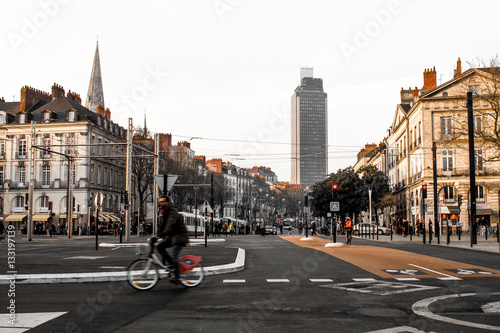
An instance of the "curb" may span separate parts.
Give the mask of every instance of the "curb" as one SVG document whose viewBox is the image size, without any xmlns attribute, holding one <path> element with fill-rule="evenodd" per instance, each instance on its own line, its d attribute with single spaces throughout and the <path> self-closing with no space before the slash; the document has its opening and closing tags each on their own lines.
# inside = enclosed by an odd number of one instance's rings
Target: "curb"
<svg viewBox="0 0 500 333">
<path fill-rule="evenodd" d="M 9 275 L 0 275 L 0 285 L 19 284 L 50 284 L 73 283 L 92 283 L 99 282 L 122 281 L 127 281 L 127 274 L 126 270 L 121 272 L 108 272 L 86 273 L 70 273 L 48 274 L 23 274 L 17 275 L 16 273 Z M 244 269 L 245 257 L 245 249 L 238 248 L 236 259 L 233 263 L 229 264 L 220 265 L 205 267 L 206 276 L 224 274 L 240 271 Z M 166 270 L 159 270 L 160 274 L 164 274 Z"/>
</svg>

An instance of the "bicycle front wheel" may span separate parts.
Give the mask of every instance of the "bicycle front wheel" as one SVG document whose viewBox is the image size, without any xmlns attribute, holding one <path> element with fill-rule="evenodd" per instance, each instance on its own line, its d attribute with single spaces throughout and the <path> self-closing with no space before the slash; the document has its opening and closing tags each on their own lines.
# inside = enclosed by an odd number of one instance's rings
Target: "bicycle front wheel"
<svg viewBox="0 0 500 333">
<path fill-rule="evenodd" d="M 188 287 L 195 287 L 202 283 L 205 273 L 203 266 L 201 262 L 199 262 L 193 269 L 188 272 L 182 273 L 180 275 L 179 281 L 183 286 Z"/>
<path fill-rule="evenodd" d="M 127 275 L 127 279 L 130 285 L 134 288 L 141 291 L 148 290 L 154 287 L 157 283 L 159 279 L 159 273 L 157 268 L 154 263 L 147 259 L 138 259 L 129 265 Z"/>
</svg>

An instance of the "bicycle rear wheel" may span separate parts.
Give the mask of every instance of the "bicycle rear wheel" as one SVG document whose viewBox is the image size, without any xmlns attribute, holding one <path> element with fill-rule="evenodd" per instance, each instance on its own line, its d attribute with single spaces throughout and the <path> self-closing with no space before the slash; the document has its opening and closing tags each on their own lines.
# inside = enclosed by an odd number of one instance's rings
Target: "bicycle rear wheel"
<svg viewBox="0 0 500 333">
<path fill-rule="evenodd" d="M 130 264 L 128 268 L 127 276 L 127 280 L 132 287 L 136 289 L 141 291 L 148 290 L 154 287 L 157 283 L 159 279 L 159 274 L 158 269 L 154 263 L 147 259 L 138 259 Z"/>
<path fill-rule="evenodd" d="M 179 281 L 183 286 L 188 287 L 195 287 L 202 283 L 205 273 L 202 263 L 203 262 L 200 262 L 196 264 L 193 269 L 187 272 L 183 273 L 180 274 Z M 181 264 L 182 266 L 182 261 Z"/>
</svg>

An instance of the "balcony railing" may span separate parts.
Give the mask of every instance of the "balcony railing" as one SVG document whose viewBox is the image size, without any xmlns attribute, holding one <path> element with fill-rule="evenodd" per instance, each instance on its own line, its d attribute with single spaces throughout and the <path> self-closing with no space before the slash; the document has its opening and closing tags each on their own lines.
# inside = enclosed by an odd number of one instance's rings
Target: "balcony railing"
<svg viewBox="0 0 500 333">
<path fill-rule="evenodd" d="M 35 182 L 35 189 L 50 189 L 54 188 L 54 182 L 44 182 L 38 181 L 40 182 Z"/>
<path fill-rule="evenodd" d="M 23 189 L 28 188 L 29 184 L 28 182 L 10 182 L 9 188 L 12 189 Z"/>
<path fill-rule="evenodd" d="M 440 167 L 437 171 L 438 178 L 439 177 L 447 177 L 464 176 L 466 177 L 470 175 L 469 168 L 455 168 L 452 170 L 445 170 L 441 168 Z M 496 168 L 484 167 L 481 169 L 476 169 L 476 173 L 475 171 L 476 176 L 496 176 L 500 175 L 500 170 Z"/>
</svg>

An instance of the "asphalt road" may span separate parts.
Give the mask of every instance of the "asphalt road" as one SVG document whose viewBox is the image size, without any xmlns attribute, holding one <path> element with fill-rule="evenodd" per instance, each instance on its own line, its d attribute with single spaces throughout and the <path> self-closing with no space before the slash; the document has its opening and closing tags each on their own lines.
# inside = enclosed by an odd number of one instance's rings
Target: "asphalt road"
<svg viewBox="0 0 500 333">
<path fill-rule="evenodd" d="M 186 289 L 161 281 L 153 290 L 146 292 L 135 291 L 123 282 L 37 285 L 15 285 L 16 314 L 31 313 L 30 318 L 46 320 L 51 312 L 55 318 L 33 328 L 30 332 L 251 332 L 485 332 L 500 331 L 500 254 L 455 248 L 433 247 L 415 243 L 388 244 L 359 239 L 355 239 L 352 246 L 325 249 L 326 240 L 316 238 L 312 241 L 300 241 L 300 237 L 258 236 L 228 237 L 226 244 L 218 245 L 221 252 L 238 246 L 246 250 L 245 270 L 231 274 L 208 276 L 198 288 Z M 2 312 L 6 312 L 8 286 L 0 286 Z M 6 326 L 0 332 L 23 332 Z M 41 250 L 49 252 L 50 245 L 44 245 Z M 111 259 L 107 257 L 106 267 L 110 265 Z M 60 251 L 80 251 L 60 248 Z"/>
</svg>

